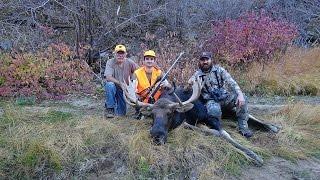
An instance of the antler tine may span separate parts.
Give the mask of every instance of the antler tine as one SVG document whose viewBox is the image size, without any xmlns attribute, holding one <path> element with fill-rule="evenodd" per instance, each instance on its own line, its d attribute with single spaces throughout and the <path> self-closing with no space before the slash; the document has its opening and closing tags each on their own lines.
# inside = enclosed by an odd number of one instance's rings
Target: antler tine
<svg viewBox="0 0 320 180">
<path fill-rule="evenodd" d="M 122 92 L 124 92 L 123 96 L 124 94 L 124 98 L 126 102 L 126 103 L 132 106 L 136 106 L 136 104 L 131 102 L 131 101 L 127 99 L 127 97 L 125 93 L 125 91 Z"/>
<path fill-rule="evenodd" d="M 133 106 L 150 107 L 154 106 L 153 105 L 148 103 L 146 103 L 139 101 L 136 95 L 136 86 L 137 80 L 135 80 L 131 81 L 129 76 L 129 84 L 128 86 L 125 82 L 123 85 L 125 87 L 122 87 L 125 97 L 126 102 L 130 105 Z"/>
<path fill-rule="evenodd" d="M 176 106 L 183 106 L 194 101 L 198 99 L 201 93 L 202 85 L 203 87 L 202 79 L 199 77 L 197 77 L 197 78 L 193 80 L 193 84 L 192 86 L 193 92 L 190 98 L 187 100 L 183 102 L 179 101 L 181 99 L 177 98 L 179 102 L 177 103 L 173 103 L 169 105 L 173 107 Z"/>
<path fill-rule="evenodd" d="M 203 85 L 202 80 L 200 77 L 197 77 L 194 81 L 193 79 L 193 84 L 192 86 L 193 92 L 191 97 L 186 101 L 182 103 L 184 105 L 192 102 L 198 99 L 201 93 L 202 85 Z"/>
</svg>

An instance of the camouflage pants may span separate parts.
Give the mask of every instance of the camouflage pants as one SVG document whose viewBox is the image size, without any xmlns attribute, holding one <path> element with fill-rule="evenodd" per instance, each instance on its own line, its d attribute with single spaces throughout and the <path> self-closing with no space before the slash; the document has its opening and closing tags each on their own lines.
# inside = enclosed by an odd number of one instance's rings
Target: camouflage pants
<svg viewBox="0 0 320 180">
<path fill-rule="evenodd" d="M 217 102 L 213 100 L 209 100 L 206 102 L 206 106 L 209 117 L 212 117 L 217 118 L 221 120 L 222 117 L 231 118 L 236 118 L 238 122 L 238 125 L 239 129 L 244 129 L 248 128 L 248 123 L 247 125 L 248 117 L 248 113 L 247 100 L 245 100 L 245 104 L 239 108 L 236 105 L 237 95 L 235 94 L 231 94 L 224 100 L 225 101 Z"/>
</svg>

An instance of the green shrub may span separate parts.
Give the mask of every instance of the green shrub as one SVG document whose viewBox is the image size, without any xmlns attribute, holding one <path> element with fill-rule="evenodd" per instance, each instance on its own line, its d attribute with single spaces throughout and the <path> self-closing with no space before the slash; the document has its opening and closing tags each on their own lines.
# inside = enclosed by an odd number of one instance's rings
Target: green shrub
<svg viewBox="0 0 320 180">
<path fill-rule="evenodd" d="M 278 90 L 278 82 L 275 80 L 263 80 L 258 84 L 257 84 L 254 90 L 254 93 L 257 94 L 267 94 L 269 95 L 276 94 L 276 93 Z"/>
<path fill-rule="evenodd" d="M 5 78 L 4 77 L 0 77 L 0 86 L 2 86 L 5 82 Z"/>
</svg>

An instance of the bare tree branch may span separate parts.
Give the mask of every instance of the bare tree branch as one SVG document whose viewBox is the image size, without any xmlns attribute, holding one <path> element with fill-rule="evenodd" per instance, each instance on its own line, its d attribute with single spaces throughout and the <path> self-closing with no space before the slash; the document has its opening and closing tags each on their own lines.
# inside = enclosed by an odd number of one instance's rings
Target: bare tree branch
<svg viewBox="0 0 320 180">
<path fill-rule="evenodd" d="M 50 0 L 47 0 L 43 2 L 38 6 L 34 7 L 32 7 L 33 11 L 34 11 L 40 8 L 45 6 L 46 4 L 50 2 Z"/>
<path fill-rule="evenodd" d="M 104 33 L 104 37 L 105 36 L 114 30 L 125 24 L 138 17 L 143 16 L 144 16 L 151 13 L 161 9 L 164 9 L 164 6 L 168 3 L 164 3 L 166 4 L 162 5 L 157 8 L 151 10 L 145 13 L 139 14 L 132 17 L 122 22 L 116 26 L 110 29 L 108 32 Z"/>
<path fill-rule="evenodd" d="M 316 17 L 320 17 L 320 14 L 315 14 L 309 11 L 304 10 L 299 8 L 297 8 L 296 11 L 299 11 L 304 13 L 308 15 L 311 15 Z"/>
<path fill-rule="evenodd" d="M 77 15 L 81 17 L 81 14 L 78 13 L 73 10 L 67 6 L 63 4 L 56 0 L 52 0 L 55 2 L 66 9 L 70 12 Z"/>
</svg>

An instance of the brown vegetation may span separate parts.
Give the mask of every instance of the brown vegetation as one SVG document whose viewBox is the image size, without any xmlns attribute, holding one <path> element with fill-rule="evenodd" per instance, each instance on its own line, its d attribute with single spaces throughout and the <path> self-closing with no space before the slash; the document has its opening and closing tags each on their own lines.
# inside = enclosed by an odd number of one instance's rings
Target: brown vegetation
<svg viewBox="0 0 320 180">
<path fill-rule="evenodd" d="M 291 47 L 287 51 L 284 56 L 274 60 L 271 64 L 267 65 L 262 65 L 258 63 L 254 63 L 247 68 L 245 72 L 241 71 L 233 70 L 233 75 L 243 87 L 244 91 L 254 94 L 284 95 L 290 96 L 291 95 L 319 95 L 320 83 L 320 48 L 306 49 Z"/>
<path fill-rule="evenodd" d="M 19 178 L 23 177 L 36 178 L 50 178 L 91 177 L 95 176 L 109 178 L 190 178 L 194 177 L 202 179 L 228 177 L 232 175 L 239 174 L 242 167 L 248 166 L 250 162 L 222 139 L 181 128 L 176 129 L 169 134 L 168 143 L 162 146 L 155 146 L 149 136 L 149 130 L 151 123 L 151 118 L 144 121 L 135 121 L 131 117 L 119 118 L 108 121 L 103 118 L 101 112 L 102 106 L 91 100 L 80 106 L 69 100 L 65 102 L 45 102 L 39 105 L 17 105 L 13 102 L 1 101 L 2 111 L 0 129 L 0 150 L 1 154 L 0 169 L 0 177 Z M 292 161 L 314 157 L 319 158 L 320 150 L 320 143 L 319 139 L 320 123 L 318 116 L 320 112 L 319 106 L 312 106 L 300 103 L 291 105 L 274 115 L 268 115 L 264 117 L 275 123 L 283 125 L 283 130 L 277 135 L 257 131 L 254 138 L 248 141 L 239 135 L 235 130 L 235 123 L 224 119 L 223 126 L 231 135 L 250 148 L 267 159 L 271 156 L 279 156 Z M 86 108 L 89 104 L 96 109 Z"/>
</svg>

